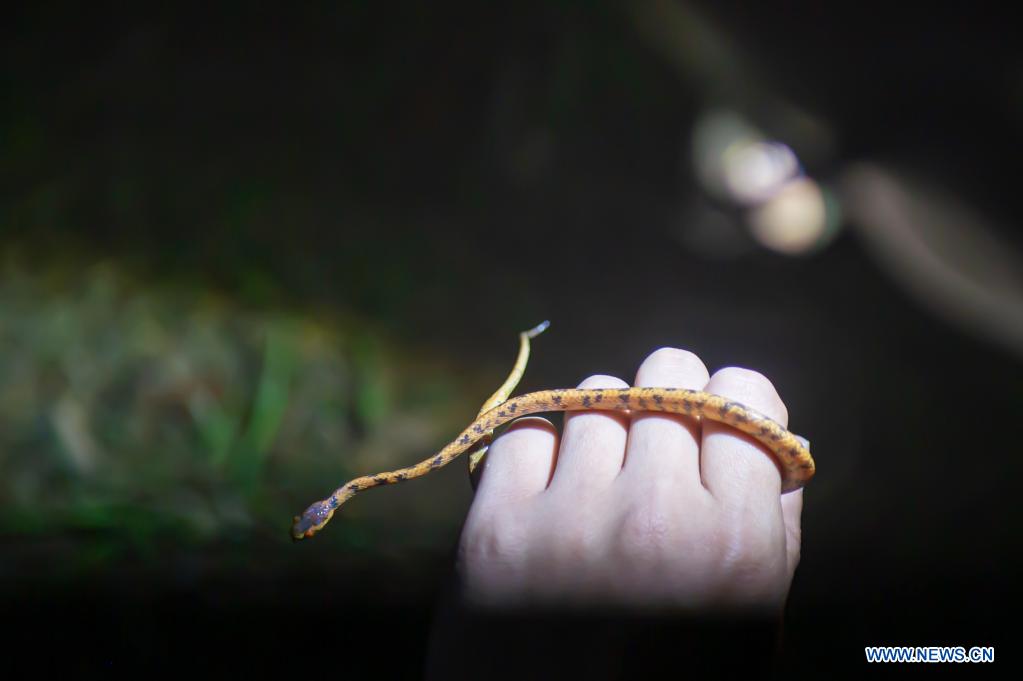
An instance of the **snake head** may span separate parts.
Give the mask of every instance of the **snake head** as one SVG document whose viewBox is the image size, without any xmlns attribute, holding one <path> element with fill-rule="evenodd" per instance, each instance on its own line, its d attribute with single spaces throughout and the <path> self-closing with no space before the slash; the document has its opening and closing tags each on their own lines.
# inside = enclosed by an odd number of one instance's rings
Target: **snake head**
<svg viewBox="0 0 1023 681">
<path fill-rule="evenodd" d="M 291 532 L 293 540 L 297 541 L 311 537 L 323 527 L 331 518 L 335 509 L 330 500 L 322 500 L 312 504 L 299 516 L 294 517 Z"/>
</svg>

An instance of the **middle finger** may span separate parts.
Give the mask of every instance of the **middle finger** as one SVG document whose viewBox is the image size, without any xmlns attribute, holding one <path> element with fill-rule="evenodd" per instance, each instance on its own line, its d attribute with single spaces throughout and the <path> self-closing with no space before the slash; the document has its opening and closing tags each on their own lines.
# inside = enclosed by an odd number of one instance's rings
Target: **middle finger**
<svg viewBox="0 0 1023 681">
<path fill-rule="evenodd" d="M 699 453 L 700 426 L 695 418 L 680 415 L 645 412 L 639 412 L 633 416 L 627 447 L 622 479 L 629 484 L 647 485 L 656 482 L 664 482 L 683 494 L 695 494 L 705 491 L 701 483 Z M 637 372 L 636 385 L 642 387 L 669 387 L 701 390 L 709 378 L 708 369 L 694 353 L 674 348 L 661 348 L 646 358 Z"/>
<path fill-rule="evenodd" d="M 611 412 L 589 411 L 585 412 L 569 412 L 565 414 L 563 433 L 554 473 L 548 490 L 555 493 L 601 492 L 607 489 L 621 471 L 627 437 L 628 418 L 624 415 Z M 615 389 L 629 387 L 622 379 L 607 376 L 597 375 L 585 379 L 578 387 L 586 389 L 599 388 Z"/>
</svg>

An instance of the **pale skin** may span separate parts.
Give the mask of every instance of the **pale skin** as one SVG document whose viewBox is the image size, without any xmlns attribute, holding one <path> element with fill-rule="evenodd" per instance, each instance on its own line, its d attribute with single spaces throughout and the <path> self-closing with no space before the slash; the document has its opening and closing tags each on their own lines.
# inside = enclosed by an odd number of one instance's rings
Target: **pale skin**
<svg viewBox="0 0 1023 681">
<path fill-rule="evenodd" d="M 546 419 L 530 417 L 517 420 L 491 445 L 475 497 L 466 520 L 459 547 L 459 569 L 470 603 L 498 607 L 547 606 L 618 607 L 696 612 L 780 611 L 799 560 L 802 489 L 782 495 L 780 473 L 767 448 L 729 426 L 670 414 L 641 412 L 629 416 L 612 412 L 567 412 L 561 437 Z M 695 353 L 664 347 L 645 358 L 634 379 L 637 387 L 672 387 L 706 391 L 733 399 L 787 425 L 788 411 L 770 381 L 759 373 L 734 367 L 717 371 L 712 377 Z M 627 388 L 622 379 L 597 375 L 582 381 L 580 388 Z"/>
</svg>

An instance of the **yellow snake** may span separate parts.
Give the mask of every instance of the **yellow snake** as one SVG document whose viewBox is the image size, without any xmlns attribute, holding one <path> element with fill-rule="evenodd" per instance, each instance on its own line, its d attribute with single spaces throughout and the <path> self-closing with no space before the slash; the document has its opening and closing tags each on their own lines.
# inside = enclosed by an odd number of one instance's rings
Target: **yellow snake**
<svg viewBox="0 0 1023 681">
<path fill-rule="evenodd" d="M 337 489 L 329 497 L 313 503 L 299 516 L 294 517 L 291 533 L 294 540 L 307 539 L 324 527 L 341 505 L 363 490 L 419 477 L 444 466 L 470 449 L 469 468 L 471 473 L 485 453 L 495 428 L 521 416 L 551 411 L 599 410 L 629 413 L 638 411 L 661 412 L 684 415 L 721 422 L 753 437 L 774 453 L 782 475 L 782 493 L 803 487 L 815 474 L 815 465 L 806 440 L 790 432 L 775 421 L 742 404 L 711 393 L 678 388 L 564 389 L 543 390 L 508 399 L 523 374 L 529 357 L 530 341 L 546 329 L 550 323 L 545 322 L 534 328 L 520 334 L 520 350 L 515 365 L 505 382 L 484 404 L 477 418 L 453 441 L 433 456 L 413 466 L 354 479 Z"/>
</svg>

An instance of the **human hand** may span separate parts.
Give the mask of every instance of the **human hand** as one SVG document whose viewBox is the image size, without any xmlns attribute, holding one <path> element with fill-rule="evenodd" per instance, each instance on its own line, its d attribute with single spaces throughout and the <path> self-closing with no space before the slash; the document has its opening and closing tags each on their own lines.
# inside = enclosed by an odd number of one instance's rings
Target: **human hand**
<svg viewBox="0 0 1023 681">
<path fill-rule="evenodd" d="M 615 606 L 708 612 L 718 610 L 776 610 L 783 605 L 799 557 L 802 490 L 780 495 L 781 476 L 769 451 L 749 437 L 723 425 L 682 416 L 641 412 L 631 415 L 595 411 L 566 413 L 562 440 L 548 420 L 532 417 L 517 420 L 490 448 L 480 483 L 461 537 L 458 565 L 469 602 L 500 606 L 544 605 Z M 698 356 L 682 350 L 664 348 L 649 355 L 637 373 L 636 386 L 689 388 L 719 394 L 747 405 L 786 426 L 787 410 L 770 382 L 759 373 L 737 368 L 721 369 L 712 378 Z M 618 378 L 592 375 L 580 388 L 619 388 L 628 386 Z"/>
</svg>

